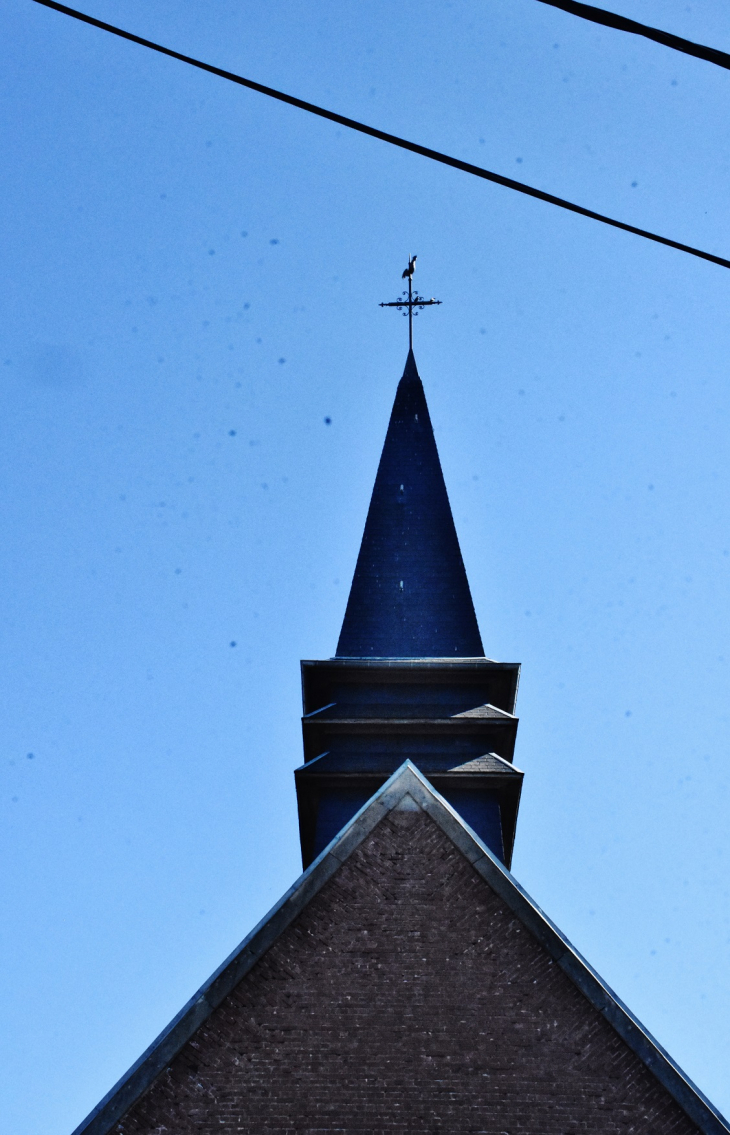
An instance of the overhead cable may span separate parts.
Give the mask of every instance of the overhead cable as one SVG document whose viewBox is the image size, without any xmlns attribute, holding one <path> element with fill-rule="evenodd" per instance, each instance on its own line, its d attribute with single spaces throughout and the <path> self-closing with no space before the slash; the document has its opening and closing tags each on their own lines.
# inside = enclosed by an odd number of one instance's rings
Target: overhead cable
<svg viewBox="0 0 730 1135">
<path fill-rule="evenodd" d="M 531 186 L 365 124 L 178 52 L 109 24 L 52 0 L 33 0 L 35 2 L 142 46 L 345 127 L 515 191 L 630 233 L 686 253 L 729 269 L 730 260 L 609 217 Z"/>
<path fill-rule="evenodd" d="M 541 2 L 592 22 L 633 34 L 639 35 L 673 49 L 715 64 L 726 69 L 730 69 L 730 53 L 698 44 L 678 36 L 588 4 L 582 3 L 577 0 L 538 0 Z"/>
</svg>

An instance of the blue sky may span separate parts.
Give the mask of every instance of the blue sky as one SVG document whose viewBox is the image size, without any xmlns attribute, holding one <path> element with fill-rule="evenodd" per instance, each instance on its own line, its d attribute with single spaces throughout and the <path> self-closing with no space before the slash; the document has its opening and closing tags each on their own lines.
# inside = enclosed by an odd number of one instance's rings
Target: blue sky
<svg viewBox="0 0 730 1135">
<path fill-rule="evenodd" d="M 300 872 L 292 769 L 301 761 L 299 660 L 333 654 L 392 400 L 406 354 L 405 320 L 377 304 L 396 297 L 408 252 L 419 254 L 417 285 L 444 304 L 418 317 L 415 344 L 487 654 L 523 663 L 516 762 L 526 773 L 513 869 L 520 881 L 715 1103 L 730 1112 L 729 830 L 730 506 L 729 273 L 366 139 L 66 19 L 27 0 L 6 0 L 2 10 L 2 214 L 5 284 L 0 294 L 1 474 L 0 830 L 3 898 L 3 1135 L 67 1135 Z M 646 42 L 587 24 L 531 0 L 418 4 L 92 0 L 84 10 L 208 61 L 688 243 L 730 256 L 729 73 Z M 719 1 L 621 0 L 622 13 L 730 51 L 730 10 Z"/>
</svg>

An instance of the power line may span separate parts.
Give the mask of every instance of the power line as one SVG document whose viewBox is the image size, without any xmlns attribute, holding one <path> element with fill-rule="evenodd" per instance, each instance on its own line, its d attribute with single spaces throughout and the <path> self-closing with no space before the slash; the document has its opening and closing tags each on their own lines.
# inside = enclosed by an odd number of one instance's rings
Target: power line
<svg viewBox="0 0 730 1135">
<path fill-rule="evenodd" d="M 686 253 L 726 268 L 730 268 L 730 260 L 606 216 L 526 184 L 388 133 L 251 80 L 185 55 L 68 7 L 53 0 L 33 0 L 35 2 L 122 38 L 272 98 L 348 128 L 480 178 L 605 224 Z"/>
<path fill-rule="evenodd" d="M 726 69 L 730 69 L 730 54 L 717 49 L 697 44 L 683 38 L 588 4 L 582 3 L 577 0 L 540 0 L 538 1 L 595 23 L 633 34 L 639 35 L 673 49 L 715 64 Z"/>
</svg>

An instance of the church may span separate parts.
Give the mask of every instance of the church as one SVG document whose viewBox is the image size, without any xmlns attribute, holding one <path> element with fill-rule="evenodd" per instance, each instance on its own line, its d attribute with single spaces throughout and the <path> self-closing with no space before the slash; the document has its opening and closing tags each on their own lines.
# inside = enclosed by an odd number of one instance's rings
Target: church
<svg viewBox="0 0 730 1135">
<path fill-rule="evenodd" d="M 304 762 L 294 771 L 304 872 L 77 1129 L 74 1135 L 389 1135 L 580 1135 L 730 1135 L 730 1126 L 509 873 L 523 776 L 513 763 L 518 721 L 514 714 L 520 665 L 489 660 L 484 653 L 422 385 L 411 348 L 398 386 L 336 653 L 329 659 L 302 662 Z"/>
</svg>

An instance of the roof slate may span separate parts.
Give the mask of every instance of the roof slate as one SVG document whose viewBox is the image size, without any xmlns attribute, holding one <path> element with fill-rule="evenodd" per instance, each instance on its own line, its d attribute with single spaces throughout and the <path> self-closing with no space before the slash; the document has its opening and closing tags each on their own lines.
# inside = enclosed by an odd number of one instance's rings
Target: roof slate
<svg viewBox="0 0 730 1135">
<path fill-rule="evenodd" d="M 424 392 L 411 350 L 398 387 L 377 474 L 337 650 L 337 657 L 380 658 L 483 657 L 483 649 Z"/>
</svg>

